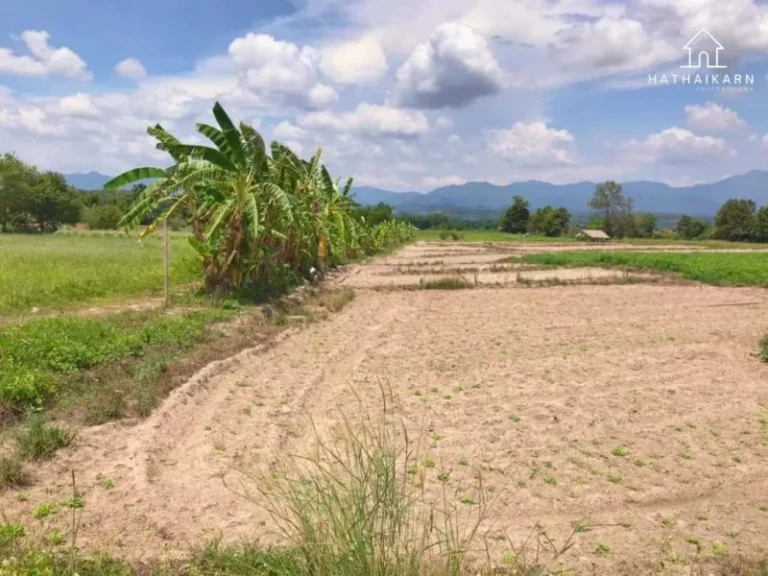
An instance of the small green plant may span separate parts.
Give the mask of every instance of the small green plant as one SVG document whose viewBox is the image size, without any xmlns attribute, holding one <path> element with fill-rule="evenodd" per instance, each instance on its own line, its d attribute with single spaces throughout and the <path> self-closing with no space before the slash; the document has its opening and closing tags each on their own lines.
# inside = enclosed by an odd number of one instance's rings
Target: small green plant
<svg viewBox="0 0 768 576">
<path fill-rule="evenodd" d="M 440 393 L 440 389 L 436 387 L 432 387 L 430 390 L 431 393 Z"/>
<path fill-rule="evenodd" d="M 612 483 L 617 484 L 622 482 L 622 477 L 617 475 L 612 475 L 609 477 L 609 481 Z"/>
<path fill-rule="evenodd" d="M 109 490 L 109 489 L 113 489 L 115 486 L 114 481 L 108 478 L 107 478 L 100 480 L 99 485 L 103 488 Z"/>
<path fill-rule="evenodd" d="M 449 394 L 444 394 L 443 399 L 448 400 L 449 400 L 453 397 Z"/>
<path fill-rule="evenodd" d="M 436 462 L 431 458 L 429 457 L 424 458 L 424 459 L 422 463 L 425 468 L 433 468 L 436 466 Z"/>
<path fill-rule="evenodd" d="M 0 545 L 6 545 L 11 543 L 18 539 L 25 537 L 25 526 L 19 523 L 6 523 L 4 524 L 0 524 Z"/>
<path fill-rule="evenodd" d="M 33 517 L 38 520 L 42 520 L 52 514 L 56 513 L 57 509 L 57 505 L 54 503 L 41 503 L 34 509 L 33 513 Z"/>
<path fill-rule="evenodd" d="M 503 556 L 501 560 L 501 564 L 506 565 L 513 565 L 517 563 L 517 555 L 513 553 L 508 553 Z"/>
<path fill-rule="evenodd" d="M 62 501 L 62 506 L 72 509 L 79 509 L 84 508 L 85 502 L 82 494 L 76 491 L 71 498 L 63 502 Z"/>
<path fill-rule="evenodd" d="M 661 522 L 663 526 L 668 528 L 673 526 L 675 525 L 675 521 L 674 519 L 669 517 L 664 517 Z"/>
<path fill-rule="evenodd" d="M 686 542 L 692 545 L 696 548 L 696 552 L 697 554 L 701 552 L 702 548 L 701 540 L 697 537 L 690 537 L 688 538 L 687 538 Z"/>
<path fill-rule="evenodd" d="M 544 482 L 550 485 L 556 485 L 557 483 L 556 477 L 552 475 L 548 475 L 544 477 Z"/>
<path fill-rule="evenodd" d="M 58 530 L 54 530 L 48 535 L 47 539 L 49 543 L 54 546 L 58 546 L 64 544 L 66 541 L 66 537 L 64 533 Z"/>
<path fill-rule="evenodd" d="M 736 463 L 741 463 L 742 461 L 741 457 L 738 455 L 733 455 L 732 457 L 732 461 Z"/>
<path fill-rule="evenodd" d="M 455 393 L 459 393 L 464 391 L 464 388 L 461 386 L 457 386 L 453 388 L 453 392 Z"/>
<path fill-rule="evenodd" d="M 516 414 L 513 414 L 509 416 L 509 418 L 510 420 L 516 423 L 518 423 L 521 421 L 521 417 L 520 416 Z"/>
<path fill-rule="evenodd" d="M 730 538 L 737 538 L 739 533 L 737 531 L 729 530 L 725 532 L 725 535 Z"/>
<path fill-rule="evenodd" d="M 475 503 L 473 499 L 468 497 L 466 497 L 459 500 L 462 504 L 469 505 L 474 505 L 474 503 Z"/>
<path fill-rule="evenodd" d="M 629 451 L 627 446 L 623 445 L 619 445 L 619 446 L 614 447 L 612 451 L 612 454 L 617 457 L 623 457 L 627 455 Z"/>
<path fill-rule="evenodd" d="M 680 454 L 680 457 L 685 460 L 693 460 L 694 456 L 691 452 L 686 450 Z"/>
<path fill-rule="evenodd" d="M 716 556 L 724 556 L 728 555 L 727 547 L 723 543 L 719 541 L 712 542 L 712 553 Z"/>
<path fill-rule="evenodd" d="M 465 457 L 461 457 L 460 459 L 459 457 L 458 464 L 461 466 L 469 466 L 469 462 L 467 458 Z"/>
<path fill-rule="evenodd" d="M 69 446 L 75 438 L 75 432 L 62 427 L 45 424 L 40 414 L 34 414 L 29 417 L 26 425 L 15 433 L 15 439 L 19 456 L 25 460 L 39 460 L 51 458 L 57 450 Z"/>
<path fill-rule="evenodd" d="M 16 496 L 16 500 L 20 502 L 27 502 L 29 498 L 27 493 L 24 491 L 20 491 Z"/>
<path fill-rule="evenodd" d="M 437 434 L 437 433 L 432 436 L 433 441 L 437 442 L 443 439 L 443 437 L 441 434 Z"/>
<path fill-rule="evenodd" d="M 598 556 L 604 556 L 610 553 L 612 548 L 607 544 L 602 542 L 598 542 L 594 550 L 594 554 Z"/>
<path fill-rule="evenodd" d="M 252 414 L 252 410 L 251 407 L 244 407 L 242 411 L 244 415 L 249 416 L 253 415 Z"/>
<path fill-rule="evenodd" d="M 695 519 L 701 521 L 706 521 L 708 518 L 708 514 L 705 512 L 700 512 L 696 514 Z"/>
<path fill-rule="evenodd" d="M 444 483 L 448 481 L 450 476 L 450 472 L 440 472 L 437 476 L 438 481 Z"/>
<path fill-rule="evenodd" d="M 591 531 L 588 525 L 585 521 L 579 521 L 575 523 L 574 522 L 573 529 L 575 533 L 583 533 Z"/>
<path fill-rule="evenodd" d="M 418 397 L 422 396 L 422 391 L 420 390 L 416 390 L 414 393 L 415 396 L 420 396 Z"/>
</svg>

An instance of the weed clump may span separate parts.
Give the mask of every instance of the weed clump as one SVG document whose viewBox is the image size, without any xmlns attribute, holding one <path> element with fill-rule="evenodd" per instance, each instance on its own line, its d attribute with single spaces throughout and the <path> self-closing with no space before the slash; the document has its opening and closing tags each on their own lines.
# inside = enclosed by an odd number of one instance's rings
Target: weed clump
<svg viewBox="0 0 768 576">
<path fill-rule="evenodd" d="M 35 414 L 30 416 L 26 425 L 15 433 L 15 438 L 19 457 L 24 460 L 42 460 L 51 458 L 58 449 L 69 446 L 75 438 L 75 432 L 65 428 L 53 425 L 46 425 L 41 415 Z"/>
<path fill-rule="evenodd" d="M 474 285 L 462 277 L 447 277 L 434 280 L 422 281 L 415 288 L 423 290 L 451 290 L 470 289 L 474 287 Z"/>
</svg>

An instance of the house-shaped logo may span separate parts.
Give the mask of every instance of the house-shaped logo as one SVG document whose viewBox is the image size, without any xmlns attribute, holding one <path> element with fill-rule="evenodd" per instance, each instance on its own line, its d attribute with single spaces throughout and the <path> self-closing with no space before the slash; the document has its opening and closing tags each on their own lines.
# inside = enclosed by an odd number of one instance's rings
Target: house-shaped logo
<svg viewBox="0 0 768 576">
<path fill-rule="evenodd" d="M 727 65 L 720 65 L 719 61 L 720 53 L 724 48 L 714 36 L 705 29 L 703 27 L 697 34 L 693 36 L 683 48 L 688 51 L 688 65 L 681 66 L 681 68 L 694 69 L 706 68 L 711 69 L 718 69 L 727 68 Z"/>
</svg>

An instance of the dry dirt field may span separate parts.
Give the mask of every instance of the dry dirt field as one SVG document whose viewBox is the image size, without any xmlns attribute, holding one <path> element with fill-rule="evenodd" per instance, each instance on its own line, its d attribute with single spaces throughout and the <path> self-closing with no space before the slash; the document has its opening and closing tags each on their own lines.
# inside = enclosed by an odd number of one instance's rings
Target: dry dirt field
<svg viewBox="0 0 768 576">
<path fill-rule="evenodd" d="M 520 274 L 541 274 L 529 279 L 546 281 L 553 272 L 493 265 L 511 254 L 509 246 L 420 243 L 348 271 L 333 282 L 357 288 L 355 300 L 330 319 L 289 330 L 269 349 L 252 349 L 206 368 L 143 422 L 122 422 L 81 430 L 76 445 L 36 468 L 27 502 L 19 502 L 11 491 L 0 495 L 4 516 L 30 518 L 36 504 L 70 497 L 70 470 L 74 470 L 86 501 L 78 544 L 135 559 L 163 556 L 213 537 L 276 539 L 260 502 L 244 499 L 239 492 L 253 489 L 243 472 L 267 467 L 282 454 L 310 451 L 317 434 L 332 430 L 342 414 L 359 414 L 361 401 L 372 413 L 380 409 L 382 387 L 392 391 L 392 410 L 412 438 L 420 438 L 419 459 L 435 464 L 425 468 L 427 496 L 440 498 L 442 487 L 437 475 L 450 473 L 446 485 L 462 513 L 472 517 L 483 497 L 476 488 L 480 472 L 488 508 L 480 530 L 493 560 L 499 561 L 539 523 L 555 541 L 563 543 L 579 520 L 588 525 L 560 564 L 582 574 L 610 574 L 619 557 L 656 566 L 669 557 L 692 558 L 698 541 L 703 556 L 724 552 L 754 556 L 767 553 L 768 541 L 768 367 L 752 356 L 768 325 L 768 292 L 758 289 L 715 288 L 645 276 L 628 282 L 623 272 L 568 270 L 573 285 L 538 286 L 519 282 Z M 479 268 L 475 289 L 449 291 L 404 289 L 444 268 Z M 45 520 L 49 528 L 70 520 L 62 513 Z M 105 477 L 115 482 L 111 491 L 98 486 Z"/>
</svg>

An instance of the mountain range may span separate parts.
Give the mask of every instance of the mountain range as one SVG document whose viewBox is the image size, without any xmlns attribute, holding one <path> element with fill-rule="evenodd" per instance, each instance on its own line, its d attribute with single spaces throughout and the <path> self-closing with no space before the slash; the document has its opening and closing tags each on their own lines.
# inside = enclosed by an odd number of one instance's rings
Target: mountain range
<svg viewBox="0 0 768 576">
<path fill-rule="evenodd" d="M 372 187 L 358 186 L 353 187 L 353 197 L 364 206 L 384 202 L 393 206 L 397 212 L 424 213 L 434 211 L 442 211 L 454 213 L 471 212 L 500 212 L 511 204 L 513 196 L 519 195 L 529 200 L 531 208 L 535 209 L 547 205 L 562 206 L 574 213 L 588 212 L 587 204 L 594 192 L 596 183 L 590 181 L 558 185 L 540 181 L 524 181 L 501 186 L 485 182 L 474 182 L 438 188 L 427 193 L 411 192 L 396 192 Z M 732 176 L 717 182 L 684 187 L 673 187 L 663 183 L 648 181 L 632 181 L 622 183 L 625 194 L 634 198 L 636 211 L 661 213 L 688 214 L 693 216 L 712 217 L 725 201 L 731 198 L 746 198 L 754 200 L 758 206 L 768 204 L 768 171 L 754 170 L 742 175 Z M 99 190 L 111 177 L 96 172 L 64 174 L 70 185 L 85 190 Z"/>
</svg>

